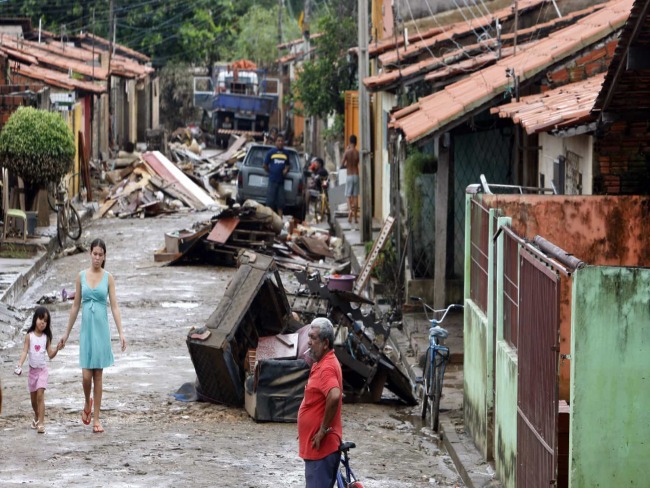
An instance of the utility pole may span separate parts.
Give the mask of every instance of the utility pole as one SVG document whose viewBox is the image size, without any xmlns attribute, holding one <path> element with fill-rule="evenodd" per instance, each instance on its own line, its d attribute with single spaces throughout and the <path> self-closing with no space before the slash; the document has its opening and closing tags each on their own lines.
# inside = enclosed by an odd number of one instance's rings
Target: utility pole
<svg viewBox="0 0 650 488">
<path fill-rule="evenodd" d="M 310 39 L 311 1 L 305 0 L 304 4 L 303 21 L 303 35 L 305 40 L 306 60 L 310 60 L 311 58 L 309 51 L 311 50 Z M 308 144 L 305 144 L 305 151 L 309 153 L 310 157 L 313 157 L 316 153 L 316 116 L 310 116 L 308 122 L 309 132 L 308 130 L 309 139 Z"/>
<path fill-rule="evenodd" d="M 361 177 L 361 241 L 366 242 L 372 240 L 372 192 L 370 150 L 370 108 L 368 92 L 363 83 L 363 79 L 368 76 L 369 59 L 368 54 L 368 0 L 358 0 L 358 34 L 359 56 L 358 66 L 359 98 L 359 130 Z"/>
</svg>

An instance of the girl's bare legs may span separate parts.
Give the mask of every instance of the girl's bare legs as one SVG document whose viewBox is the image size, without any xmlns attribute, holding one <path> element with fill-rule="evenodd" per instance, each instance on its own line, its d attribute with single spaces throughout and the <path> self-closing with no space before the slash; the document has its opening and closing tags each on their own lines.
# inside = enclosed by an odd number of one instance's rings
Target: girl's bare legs
<svg viewBox="0 0 650 488">
<path fill-rule="evenodd" d="M 44 426 L 44 414 L 45 408 L 44 399 L 45 389 L 41 388 L 36 391 L 37 413 L 38 423 L 40 426 Z"/>
<path fill-rule="evenodd" d="M 93 388 L 94 402 L 94 427 L 100 427 L 101 429 L 101 424 L 99 420 L 103 389 L 103 369 L 92 369 L 93 380 L 94 390 Z"/>
<path fill-rule="evenodd" d="M 34 424 L 39 422 L 38 401 L 37 395 L 38 391 L 36 392 L 30 392 L 30 399 L 34 414 L 34 422 L 32 425 L 32 428 L 35 428 Z"/>
</svg>

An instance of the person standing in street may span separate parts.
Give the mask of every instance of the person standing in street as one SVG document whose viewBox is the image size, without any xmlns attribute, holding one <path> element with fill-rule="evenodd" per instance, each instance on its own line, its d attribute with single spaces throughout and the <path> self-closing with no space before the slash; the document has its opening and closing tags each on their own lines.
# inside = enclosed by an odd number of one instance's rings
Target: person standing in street
<svg viewBox="0 0 650 488">
<path fill-rule="evenodd" d="M 358 150 L 356 148 L 357 138 L 354 134 L 349 137 L 349 145 L 345 152 L 342 160 L 341 167 L 347 169 L 347 174 L 345 194 L 348 200 L 348 222 L 358 224 L 358 198 L 360 186 L 359 175 L 359 164 L 360 158 Z"/>
<path fill-rule="evenodd" d="M 341 416 L 343 384 L 341 367 L 333 351 L 334 331 L 332 323 L 327 318 L 316 318 L 311 323 L 308 335 L 309 339 L 310 354 L 315 362 L 312 366 L 305 390 L 305 394 L 298 413 L 298 427 L 299 455 L 305 463 L 306 488 L 332 488 L 336 481 L 336 475 L 340 460 L 339 448 L 342 438 L 342 423 Z"/>
<path fill-rule="evenodd" d="M 106 244 L 100 239 L 95 239 L 90 246 L 91 266 L 78 274 L 76 281 L 76 293 L 70 313 L 66 332 L 59 342 L 59 347 L 64 348 L 76 320 L 80 308 L 82 308 L 81 330 L 79 336 L 80 366 L 82 370 L 82 382 L 85 401 L 81 418 L 83 423 L 88 426 L 93 418 L 93 433 L 101 433 L 105 431 L 100 422 L 100 412 L 103 389 L 103 369 L 114 364 L 114 357 L 112 352 L 107 309 L 107 297 L 110 303 L 111 311 L 119 334 L 121 350 L 125 352 L 126 342 L 123 331 L 120 312 L 116 297 L 114 277 L 104 269 L 106 254 Z"/>
<path fill-rule="evenodd" d="M 263 165 L 264 169 L 269 175 L 267 191 L 266 204 L 269 207 L 282 218 L 285 204 L 284 185 L 284 179 L 290 168 L 289 154 L 284 148 L 284 139 L 282 135 L 277 135 L 275 142 L 275 148 L 269 150 L 265 157 Z"/>
<path fill-rule="evenodd" d="M 52 344 L 51 316 L 47 307 L 40 306 L 36 309 L 33 316 L 32 323 L 26 334 L 23 350 L 14 373 L 18 375 L 22 375 L 22 366 L 27 357 L 29 366 L 28 386 L 34 415 L 31 425 L 31 429 L 36 429 L 38 433 L 45 433 L 44 421 L 45 411 L 45 391 L 48 386 L 49 371 L 47 365 L 46 356 L 53 359 L 61 348 L 59 344 L 53 349 Z"/>
</svg>

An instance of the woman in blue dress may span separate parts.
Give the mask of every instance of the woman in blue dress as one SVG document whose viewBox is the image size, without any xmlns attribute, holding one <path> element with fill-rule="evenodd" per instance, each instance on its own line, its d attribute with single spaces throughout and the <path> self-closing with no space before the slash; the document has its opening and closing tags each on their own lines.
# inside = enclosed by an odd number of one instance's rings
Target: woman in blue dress
<svg viewBox="0 0 650 488">
<path fill-rule="evenodd" d="M 105 432 L 99 419 L 102 396 L 102 383 L 103 369 L 114 364 L 114 357 L 112 353 L 107 308 L 107 298 L 119 334 L 121 350 L 125 352 L 126 342 L 123 332 L 120 312 L 115 293 L 115 284 L 113 276 L 104 269 L 106 253 L 106 244 L 100 239 L 96 239 L 90 245 L 91 267 L 80 272 L 76 280 L 76 293 L 70 313 L 66 332 L 60 341 L 60 346 L 64 348 L 81 307 L 82 313 L 81 328 L 79 336 L 79 346 L 80 354 L 79 363 L 82 370 L 82 381 L 85 400 L 84 407 L 81 417 L 84 424 L 88 425 L 93 419 L 93 433 Z"/>
</svg>

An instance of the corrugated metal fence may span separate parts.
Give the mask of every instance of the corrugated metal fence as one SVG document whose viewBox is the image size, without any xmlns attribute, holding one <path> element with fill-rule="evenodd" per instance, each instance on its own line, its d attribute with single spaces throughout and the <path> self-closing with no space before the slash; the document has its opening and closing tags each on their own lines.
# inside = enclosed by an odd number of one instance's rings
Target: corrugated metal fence
<svg viewBox="0 0 650 488">
<path fill-rule="evenodd" d="M 559 273 L 549 262 L 530 252 L 527 245 L 520 249 L 520 276 L 518 350 L 518 362 L 519 368 L 518 383 L 517 456 L 517 484 L 518 488 L 553 486 L 556 482 L 557 461 L 556 430 L 558 406 L 559 315 Z"/>
</svg>

